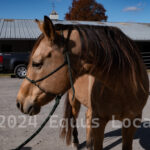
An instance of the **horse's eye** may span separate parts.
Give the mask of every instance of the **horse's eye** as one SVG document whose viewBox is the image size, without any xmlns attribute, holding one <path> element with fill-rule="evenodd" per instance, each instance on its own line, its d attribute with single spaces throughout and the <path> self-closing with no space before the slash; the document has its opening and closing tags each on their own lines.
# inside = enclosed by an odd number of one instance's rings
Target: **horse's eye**
<svg viewBox="0 0 150 150">
<path fill-rule="evenodd" d="M 32 62 L 32 67 L 42 68 L 40 67 L 44 64 L 42 63 Z"/>
<path fill-rule="evenodd" d="M 50 54 L 49 52 L 48 57 L 51 57 L 51 53 Z"/>
</svg>

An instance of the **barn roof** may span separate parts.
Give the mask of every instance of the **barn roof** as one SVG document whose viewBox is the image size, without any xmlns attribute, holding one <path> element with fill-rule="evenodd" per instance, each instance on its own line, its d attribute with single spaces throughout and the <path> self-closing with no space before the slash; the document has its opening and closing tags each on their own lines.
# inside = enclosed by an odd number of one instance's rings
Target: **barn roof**
<svg viewBox="0 0 150 150">
<path fill-rule="evenodd" d="M 28 20 L 14 19 L 16 20 L 12 19 L 0 19 L 0 39 L 35 39 L 39 36 L 40 32 L 37 25 L 34 20 Z"/>
<path fill-rule="evenodd" d="M 27 39 L 29 40 L 36 39 L 40 34 L 41 33 L 35 21 L 34 20 L 24 19 L 0 19 L 0 39 Z M 89 25 L 108 26 L 113 26 L 117 27 L 122 30 L 125 34 L 133 40 L 142 41 L 150 41 L 150 23 L 119 23 L 101 22 L 97 22 L 79 21 L 54 21 L 54 24 L 82 24 Z"/>
</svg>

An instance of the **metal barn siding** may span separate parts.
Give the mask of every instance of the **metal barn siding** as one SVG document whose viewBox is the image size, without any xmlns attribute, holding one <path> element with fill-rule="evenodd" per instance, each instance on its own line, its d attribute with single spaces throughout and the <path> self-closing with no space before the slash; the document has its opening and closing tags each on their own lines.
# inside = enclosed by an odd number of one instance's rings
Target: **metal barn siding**
<svg viewBox="0 0 150 150">
<path fill-rule="evenodd" d="M 142 53 L 142 57 L 144 61 L 144 62 L 148 69 L 150 69 L 150 51 L 148 52 L 142 52 L 141 55 Z"/>
</svg>

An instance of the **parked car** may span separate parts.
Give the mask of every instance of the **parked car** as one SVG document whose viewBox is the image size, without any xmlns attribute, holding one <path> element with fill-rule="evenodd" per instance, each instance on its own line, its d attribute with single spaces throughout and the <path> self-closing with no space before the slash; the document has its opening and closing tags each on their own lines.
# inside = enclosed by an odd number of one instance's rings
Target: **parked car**
<svg viewBox="0 0 150 150">
<path fill-rule="evenodd" d="M 3 57 L 1 53 L 0 54 L 0 71 L 4 70 L 3 69 Z"/>
<path fill-rule="evenodd" d="M 24 78 L 26 74 L 26 70 L 28 63 L 30 53 L 26 52 L 21 53 L 17 52 L 14 52 L 10 53 L 0 53 L 0 70 L 1 72 L 5 72 L 14 73 L 17 77 L 22 78 Z"/>
</svg>

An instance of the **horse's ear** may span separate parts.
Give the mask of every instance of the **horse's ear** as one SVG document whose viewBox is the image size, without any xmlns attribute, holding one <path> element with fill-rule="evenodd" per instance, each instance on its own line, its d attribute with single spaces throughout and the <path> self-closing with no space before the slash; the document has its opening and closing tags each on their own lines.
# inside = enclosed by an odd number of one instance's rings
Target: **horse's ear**
<svg viewBox="0 0 150 150">
<path fill-rule="evenodd" d="M 55 29 L 53 24 L 49 17 L 45 16 L 44 17 L 43 29 L 43 33 L 47 36 L 45 37 L 49 37 L 47 38 L 50 39 L 52 42 L 55 38 Z"/>
<path fill-rule="evenodd" d="M 42 33 L 44 32 L 43 29 L 43 23 L 42 23 L 37 19 L 35 19 L 35 21 L 38 25 L 38 26 Z"/>
</svg>

